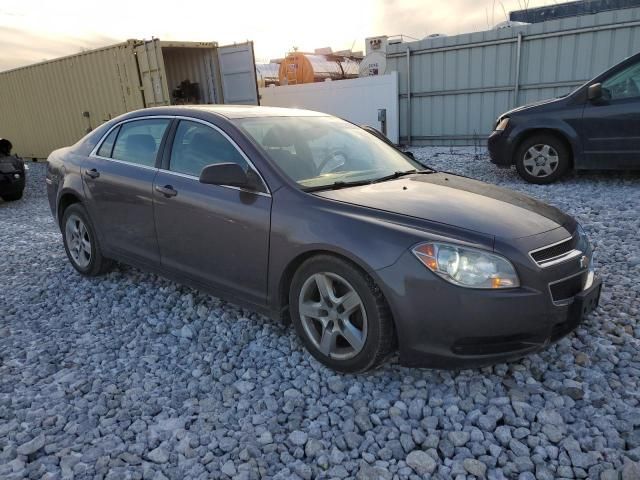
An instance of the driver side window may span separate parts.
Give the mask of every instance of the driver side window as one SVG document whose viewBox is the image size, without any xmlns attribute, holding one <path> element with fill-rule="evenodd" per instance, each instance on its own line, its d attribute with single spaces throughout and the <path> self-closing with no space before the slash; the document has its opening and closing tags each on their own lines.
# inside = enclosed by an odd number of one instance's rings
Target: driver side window
<svg viewBox="0 0 640 480">
<path fill-rule="evenodd" d="M 624 69 L 603 82 L 602 86 L 609 94 L 611 100 L 634 98 L 640 98 L 640 61 Z"/>
<path fill-rule="evenodd" d="M 205 166 L 218 163 L 235 163 L 239 165 L 246 171 L 248 167 L 248 163 L 236 148 L 221 133 L 206 125 L 196 122 L 182 120 L 178 125 L 172 147 L 169 170 L 198 177 Z"/>
</svg>

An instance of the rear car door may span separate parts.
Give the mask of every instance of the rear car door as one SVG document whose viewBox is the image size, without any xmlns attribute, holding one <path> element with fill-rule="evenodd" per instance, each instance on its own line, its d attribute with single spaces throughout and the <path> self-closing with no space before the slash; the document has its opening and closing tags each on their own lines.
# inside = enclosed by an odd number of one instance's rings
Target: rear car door
<svg viewBox="0 0 640 480">
<path fill-rule="evenodd" d="M 182 119 L 178 124 L 172 141 L 167 144 L 168 162 L 157 174 L 154 184 L 155 223 L 163 268 L 215 289 L 238 295 L 254 304 L 265 304 L 267 291 L 268 248 L 270 224 L 271 198 L 265 185 L 262 191 L 247 191 L 233 187 L 203 184 L 198 181 L 203 166 L 224 162 L 234 162 L 246 169 L 255 169 L 247 157 L 225 133 L 214 125 L 199 121 Z"/>
<path fill-rule="evenodd" d="M 99 233 L 104 248 L 130 260 L 153 264 L 159 264 L 159 253 L 154 224 L 152 196 L 153 180 L 157 173 L 157 158 L 172 119 L 156 117 L 126 121 L 112 129 L 89 157 L 82 168 L 82 173 L 87 205 L 92 220 Z"/>
<path fill-rule="evenodd" d="M 603 98 L 586 104 L 584 109 L 581 130 L 581 135 L 585 162 L 585 166 L 589 168 L 628 168 L 633 169 L 640 168 L 640 59 L 611 74 L 608 78 L 601 80 L 603 93 Z"/>
</svg>

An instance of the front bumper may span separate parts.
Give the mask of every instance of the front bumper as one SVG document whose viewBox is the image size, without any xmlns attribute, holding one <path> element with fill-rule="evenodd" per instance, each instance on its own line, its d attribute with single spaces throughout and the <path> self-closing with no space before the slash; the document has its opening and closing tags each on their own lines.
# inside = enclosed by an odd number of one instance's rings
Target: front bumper
<svg viewBox="0 0 640 480">
<path fill-rule="evenodd" d="M 490 161 L 500 167 L 509 168 L 513 163 L 512 159 L 513 157 L 513 145 L 506 130 L 504 131 L 496 131 L 494 130 L 487 139 L 487 146 L 490 158 Z"/>
<path fill-rule="evenodd" d="M 402 256 L 398 263 L 377 272 L 394 316 L 400 348 L 400 362 L 407 366 L 451 369 L 480 367 L 514 359 L 542 349 L 573 331 L 598 304 L 602 282 L 597 276 L 591 285 L 573 297 L 572 301 L 561 305 L 553 302 L 548 289 L 524 287 L 506 290 L 482 290 L 462 288 L 448 283 L 426 270 L 410 253 Z"/>
</svg>

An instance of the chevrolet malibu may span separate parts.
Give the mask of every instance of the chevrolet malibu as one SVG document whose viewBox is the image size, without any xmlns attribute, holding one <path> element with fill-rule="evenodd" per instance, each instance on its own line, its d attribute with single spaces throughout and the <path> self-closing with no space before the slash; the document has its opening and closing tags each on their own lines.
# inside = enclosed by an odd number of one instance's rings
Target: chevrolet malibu
<svg viewBox="0 0 640 480">
<path fill-rule="evenodd" d="M 572 331 L 598 303 L 602 283 L 592 269 L 592 250 L 582 228 L 573 218 L 532 198 L 481 182 L 427 168 L 357 126 L 328 115 L 299 110 L 240 106 L 163 107 L 132 112 L 107 122 L 74 145 L 54 151 L 49 157 L 46 181 L 51 211 L 61 230 L 66 253 L 73 267 L 83 275 L 99 275 L 118 261 L 163 275 L 272 317 L 291 320 L 304 346 L 317 360 L 338 371 L 357 372 L 374 368 L 396 351 L 404 365 L 450 368 L 484 365 L 516 358 L 543 348 Z"/>
</svg>

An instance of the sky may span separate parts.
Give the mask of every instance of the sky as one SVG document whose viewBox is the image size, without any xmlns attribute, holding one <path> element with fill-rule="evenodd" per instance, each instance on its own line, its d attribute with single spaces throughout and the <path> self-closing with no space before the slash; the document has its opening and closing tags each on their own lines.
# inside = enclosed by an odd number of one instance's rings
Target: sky
<svg viewBox="0 0 640 480">
<path fill-rule="evenodd" d="M 178 1 L 84 0 L 0 0 L 0 71 L 123 41 L 130 38 L 190 41 L 216 41 L 221 45 L 253 40 L 257 62 L 264 62 L 283 56 L 294 47 L 306 51 L 328 46 L 336 50 L 349 49 L 364 50 L 364 38 L 372 36 L 404 34 L 418 39 L 433 33 L 455 34 L 488 29 L 505 18 L 505 12 L 559 2 L 552 0 L 275 0 L 198 0 Z"/>
</svg>

